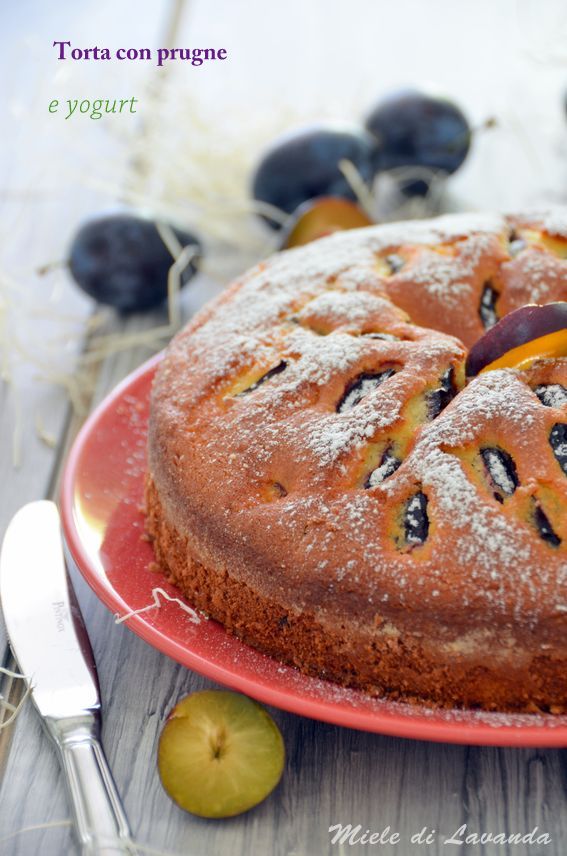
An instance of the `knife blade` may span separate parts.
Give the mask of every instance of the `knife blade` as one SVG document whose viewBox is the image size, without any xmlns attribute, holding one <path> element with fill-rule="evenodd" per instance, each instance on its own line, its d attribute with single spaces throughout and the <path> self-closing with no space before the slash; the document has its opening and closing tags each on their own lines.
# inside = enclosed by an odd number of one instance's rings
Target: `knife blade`
<svg viewBox="0 0 567 856">
<path fill-rule="evenodd" d="M 12 651 L 31 690 L 31 697 L 46 730 L 57 749 L 73 809 L 75 831 L 83 856 L 135 853 L 126 816 L 100 742 L 101 708 L 99 687 L 93 652 L 65 564 L 57 506 L 51 501 L 31 502 L 17 512 L 6 530 L 0 556 L 0 600 Z"/>
</svg>

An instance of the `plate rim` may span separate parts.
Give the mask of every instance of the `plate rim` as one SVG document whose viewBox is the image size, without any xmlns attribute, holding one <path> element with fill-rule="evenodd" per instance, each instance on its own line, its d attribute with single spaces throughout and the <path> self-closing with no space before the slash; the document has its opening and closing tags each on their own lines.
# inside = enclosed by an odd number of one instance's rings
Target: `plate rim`
<svg viewBox="0 0 567 856">
<path fill-rule="evenodd" d="M 448 721 L 436 716 L 436 712 L 421 714 L 419 706 L 411 706 L 411 714 L 403 714 L 404 702 L 397 703 L 401 710 L 378 712 L 347 707 L 347 700 L 336 701 L 306 697 L 295 690 L 291 692 L 268 686 L 264 681 L 258 683 L 192 651 L 147 622 L 141 615 L 133 615 L 121 622 L 152 647 L 189 669 L 267 704 L 294 714 L 341 726 L 388 736 L 455 744 L 529 748 L 559 748 L 567 746 L 567 725 L 549 725 L 540 721 L 533 724 L 491 723 L 481 719 L 468 722 L 461 720 Z M 134 386 L 152 375 L 163 356 L 162 350 L 145 362 L 120 382 L 91 412 L 79 431 L 66 458 L 62 476 L 59 502 L 64 539 L 72 560 L 82 576 L 105 606 L 115 613 L 131 609 L 107 579 L 94 566 L 75 523 L 75 483 L 77 471 L 86 445 L 97 425 Z M 323 679 L 302 675 L 302 679 L 326 683 Z M 459 716 L 467 716 L 467 711 L 458 710 Z M 516 714 L 504 714 L 510 720 Z M 240 646 L 246 644 L 232 637 Z"/>
</svg>

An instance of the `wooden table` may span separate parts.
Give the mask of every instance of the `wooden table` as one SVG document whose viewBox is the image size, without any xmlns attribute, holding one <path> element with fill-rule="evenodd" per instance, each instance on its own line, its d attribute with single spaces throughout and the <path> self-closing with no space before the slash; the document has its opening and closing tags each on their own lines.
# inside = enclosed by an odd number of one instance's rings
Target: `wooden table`
<svg viewBox="0 0 567 856">
<path fill-rule="evenodd" d="M 156 745 L 166 714 L 181 695 L 213 684 L 170 661 L 115 621 L 77 574 L 73 576 L 98 663 L 104 709 L 104 745 L 138 842 L 156 851 L 193 856 L 212 854 L 298 856 L 364 851 L 364 846 L 331 845 L 328 827 L 335 823 L 353 823 L 377 832 L 389 827 L 404 839 L 425 827 L 438 833 L 431 846 L 402 844 L 374 847 L 382 853 L 562 855 L 567 851 L 567 756 L 562 750 L 513 750 L 432 744 L 356 732 L 272 710 L 287 743 L 287 767 L 280 787 L 264 804 L 244 816 L 220 822 L 200 820 L 177 809 L 162 790 L 156 771 Z M 338 105 L 369 103 L 375 92 L 402 81 L 436 77 L 464 101 L 478 121 L 492 112 L 500 116 L 500 131 L 479 138 L 469 165 L 452 185 L 459 207 L 512 208 L 565 198 L 564 118 L 558 106 L 564 75 L 560 65 L 539 64 L 525 52 L 526 32 L 513 36 L 515 4 L 460 3 L 458 7 L 448 2 L 382 4 L 353 0 L 345 7 L 339 2 L 288 3 L 268 22 L 266 3 L 196 0 L 178 23 L 177 44 L 191 44 L 190 34 L 229 48 L 231 55 L 230 91 L 223 91 L 229 107 L 246 102 L 259 112 L 293 92 L 307 113 L 331 95 Z M 61 145 L 79 146 L 95 134 L 93 127 L 68 129 L 45 117 L 45 100 L 59 83 L 50 40 L 63 37 L 87 46 L 106 29 L 111 44 L 158 45 L 176 8 L 167 2 L 57 4 L 55 9 L 36 2 L 12 7 L 3 35 L 3 59 L 23 69 L 16 80 L 3 76 L 0 93 L 10 111 L 0 164 L 3 260 L 0 268 L 15 282 L 5 332 L 0 331 L 0 355 L 8 356 L 11 381 L 0 386 L 0 534 L 17 508 L 27 500 L 56 495 L 62 463 L 80 423 L 61 388 L 35 379 L 42 367 L 15 355 L 6 332 L 17 334 L 41 364 L 48 356 L 71 370 L 77 354 L 94 346 L 85 329 L 93 305 L 76 291 L 64 271 L 38 278 L 35 268 L 65 255 L 67 238 L 81 218 L 109 203 L 109 196 L 84 187 L 78 176 L 86 161 L 60 158 Z M 0 852 L 16 856 L 74 854 L 68 807 L 56 759 L 28 702 L 12 726 L 0 731 Z M 114 354 L 92 365 L 91 408 L 152 350 L 140 345 Z M 442 844 L 465 823 L 469 832 L 528 832 L 536 825 L 553 840 L 548 847 Z M 108 312 L 103 317 L 104 332 L 138 331 L 166 321 L 164 310 L 123 320 Z M 216 290 L 202 277 L 183 298 L 185 318 Z M 219 94 L 219 78 L 182 70 L 198 92 Z M 3 697 L 18 700 L 18 684 L 5 679 L 0 687 Z M 93 86 L 103 72 L 89 68 L 79 86 Z M 0 663 L 12 663 L 0 628 Z M 152 72 L 130 69 L 128 83 Z M 101 141 L 102 152 L 112 151 L 113 141 Z M 15 834 L 25 827 L 54 826 Z M 332 88 L 321 79 L 326 68 Z M 50 350 L 46 341 L 60 337 Z M 123 174 L 132 166 L 120 161 Z"/>
</svg>

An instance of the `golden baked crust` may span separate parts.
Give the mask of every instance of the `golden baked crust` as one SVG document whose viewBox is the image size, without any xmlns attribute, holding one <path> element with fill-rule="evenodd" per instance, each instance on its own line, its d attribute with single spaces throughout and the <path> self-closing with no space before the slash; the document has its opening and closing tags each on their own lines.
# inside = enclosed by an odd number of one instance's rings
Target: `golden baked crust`
<svg viewBox="0 0 567 856">
<path fill-rule="evenodd" d="M 402 223 L 343 233 L 276 256 L 257 266 L 207 307 L 171 343 L 155 377 L 150 417 L 147 525 L 160 565 L 191 601 L 249 643 L 308 672 L 377 693 L 447 705 L 482 706 L 493 710 L 567 710 L 567 487 L 562 454 L 549 443 L 554 426 L 567 423 L 567 359 L 542 361 L 525 373 L 503 370 L 486 373 L 464 386 L 465 346 L 476 341 L 493 317 L 531 301 L 567 300 L 567 212 L 539 217 L 453 216 L 422 223 Z"/>
</svg>

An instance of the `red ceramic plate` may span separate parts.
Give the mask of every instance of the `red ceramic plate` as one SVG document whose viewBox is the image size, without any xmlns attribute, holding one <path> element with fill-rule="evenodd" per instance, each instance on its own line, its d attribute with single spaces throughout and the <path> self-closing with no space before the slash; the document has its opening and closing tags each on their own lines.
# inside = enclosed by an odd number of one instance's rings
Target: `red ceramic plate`
<svg viewBox="0 0 567 856">
<path fill-rule="evenodd" d="M 198 624 L 177 602 L 160 597 L 161 606 L 127 618 L 126 624 L 145 641 L 190 669 L 268 704 L 299 714 L 344 726 L 392 735 L 445 742 L 510 746 L 567 746 L 567 716 L 490 714 L 485 712 L 439 711 L 371 698 L 360 691 L 346 690 L 334 684 L 309 677 L 258 652 L 227 634 L 219 623 L 201 617 Z M 159 356 L 130 376 L 92 414 L 77 438 L 66 465 L 62 493 L 62 519 L 67 546 L 80 571 L 103 602 L 120 616 L 153 604 L 153 590 L 158 586 L 174 599 L 180 595 L 152 569 L 153 556 L 150 544 L 143 539 L 144 522 L 141 510 L 144 476 L 149 390 Z"/>
</svg>

